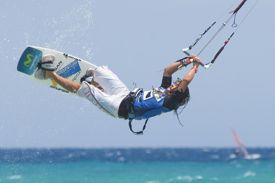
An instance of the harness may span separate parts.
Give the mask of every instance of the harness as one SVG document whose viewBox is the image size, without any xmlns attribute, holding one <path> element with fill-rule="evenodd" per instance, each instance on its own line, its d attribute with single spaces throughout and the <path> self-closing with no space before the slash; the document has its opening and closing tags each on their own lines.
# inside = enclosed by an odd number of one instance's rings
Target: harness
<svg viewBox="0 0 275 183">
<path fill-rule="evenodd" d="M 137 97 L 138 97 L 143 93 L 143 89 L 141 88 L 137 88 L 135 89 L 129 93 L 129 102 L 128 115 L 129 123 L 128 123 L 130 131 L 136 135 L 142 135 L 144 130 L 145 130 L 147 123 L 149 119 L 149 118 L 145 120 L 145 122 L 141 131 L 134 131 L 132 127 L 132 123 L 136 116 L 135 115 L 134 107 L 134 103 Z"/>
<path fill-rule="evenodd" d="M 127 95 L 123 100 L 119 108 L 119 116 L 124 118 L 125 119 L 129 119 L 129 128 L 131 132 L 137 135 L 143 134 L 143 132 L 145 129 L 148 122 L 149 118 L 157 115 L 163 113 L 161 112 L 166 112 L 171 111 L 163 107 L 163 103 L 164 97 L 165 96 L 159 97 L 156 96 L 156 91 L 154 90 L 147 92 L 149 91 L 144 91 L 140 88 L 136 88 Z M 145 122 L 141 131 L 134 131 L 132 125 L 132 123 L 134 119 L 138 120 L 145 119 Z"/>
</svg>

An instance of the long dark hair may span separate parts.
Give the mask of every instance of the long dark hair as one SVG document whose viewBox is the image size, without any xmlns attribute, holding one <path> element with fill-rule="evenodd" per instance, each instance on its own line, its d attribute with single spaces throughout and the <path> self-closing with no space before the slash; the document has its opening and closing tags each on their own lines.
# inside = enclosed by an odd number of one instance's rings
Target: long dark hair
<svg viewBox="0 0 275 183">
<path fill-rule="evenodd" d="M 188 103 L 190 99 L 190 94 L 188 86 L 183 93 L 181 97 L 182 102 L 181 100 L 179 107 L 184 106 L 186 106 Z"/>
<path fill-rule="evenodd" d="M 182 100 L 181 98 L 182 101 L 181 101 L 176 109 L 174 109 L 174 111 L 177 117 L 178 121 L 181 126 L 183 126 L 183 124 L 180 119 L 179 116 L 185 108 L 190 100 L 190 94 L 188 86 L 185 91 L 184 90 L 182 97 L 181 95 Z M 177 111 L 180 110 L 180 112 Z"/>
</svg>

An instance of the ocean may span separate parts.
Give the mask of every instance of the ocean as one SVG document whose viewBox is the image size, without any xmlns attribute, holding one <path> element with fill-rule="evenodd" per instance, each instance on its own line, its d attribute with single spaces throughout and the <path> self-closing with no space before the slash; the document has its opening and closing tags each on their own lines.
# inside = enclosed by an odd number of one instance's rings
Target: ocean
<svg viewBox="0 0 275 183">
<path fill-rule="evenodd" d="M 112 148 L 98 149 L 79 149 L 68 148 L 64 149 L 0 149 L 0 182 L 7 183 L 108 183 L 188 183 L 192 182 L 213 183 L 275 183 L 275 148 L 256 148 L 248 149 L 250 154 L 257 154 L 261 156 L 255 160 L 241 158 L 234 155 L 234 148 L 138 148 L 116 149 Z"/>
</svg>

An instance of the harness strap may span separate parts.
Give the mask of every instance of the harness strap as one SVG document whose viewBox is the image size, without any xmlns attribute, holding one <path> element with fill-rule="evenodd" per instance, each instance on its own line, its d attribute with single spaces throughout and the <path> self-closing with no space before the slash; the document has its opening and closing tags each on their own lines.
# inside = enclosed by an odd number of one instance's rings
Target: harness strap
<svg viewBox="0 0 275 183">
<path fill-rule="evenodd" d="M 147 123 L 149 119 L 150 118 L 146 119 L 146 120 L 141 131 L 134 131 L 132 127 L 132 123 L 135 117 L 134 104 L 135 99 L 143 92 L 143 89 L 141 88 L 135 88 L 134 90 L 129 93 L 129 102 L 128 111 L 129 123 L 129 127 L 130 131 L 136 135 L 142 135 L 144 130 L 145 130 Z"/>
<path fill-rule="evenodd" d="M 147 123 L 149 119 L 146 119 L 146 120 L 141 131 L 134 131 L 132 128 L 132 123 L 133 119 L 130 119 L 129 121 L 129 125 L 130 131 L 136 135 L 143 135 L 143 131 L 145 130 Z"/>
</svg>

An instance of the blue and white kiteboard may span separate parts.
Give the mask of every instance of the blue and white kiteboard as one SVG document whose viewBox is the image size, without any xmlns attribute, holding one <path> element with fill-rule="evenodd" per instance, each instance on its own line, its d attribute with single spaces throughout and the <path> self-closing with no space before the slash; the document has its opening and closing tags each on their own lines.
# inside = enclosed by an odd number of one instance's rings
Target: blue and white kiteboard
<svg viewBox="0 0 275 183">
<path fill-rule="evenodd" d="M 90 68 L 96 68 L 97 66 L 89 62 L 68 54 L 64 53 L 51 49 L 34 46 L 28 46 L 24 51 L 21 56 L 17 66 L 17 70 L 22 73 L 26 74 L 32 78 L 35 78 L 34 75 L 38 68 L 37 68 L 39 63 L 45 55 L 52 55 L 55 57 L 54 64 L 57 69 L 56 72 L 61 76 L 76 82 L 80 82 L 80 78 L 85 75 L 87 69 Z M 43 80 L 43 84 L 44 83 L 50 87 L 64 92 L 69 92 L 54 81 L 49 79 L 47 80 Z"/>
</svg>

